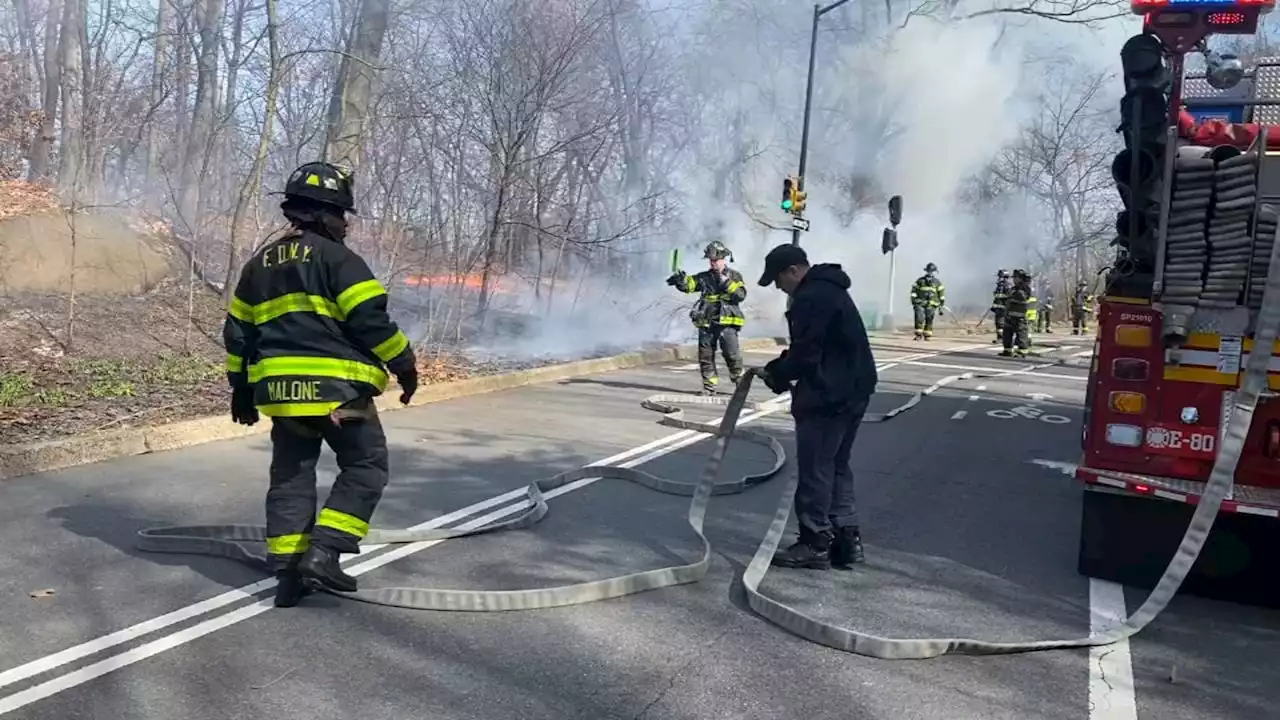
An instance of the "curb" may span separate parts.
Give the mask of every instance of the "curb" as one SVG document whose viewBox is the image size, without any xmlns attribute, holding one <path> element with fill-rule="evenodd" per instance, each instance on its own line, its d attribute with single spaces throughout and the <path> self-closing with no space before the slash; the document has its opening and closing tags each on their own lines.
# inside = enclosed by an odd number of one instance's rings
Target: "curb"
<svg viewBox="0 0 1280 720">
<path fill-rule="evenodd" d="M 225 414 L 150 426 L 127 428 L 23 444 L 0 446 L 0 481 L 124 457 L 178 449 L 221 440 L 241 438 L 268 433 L 272 423 L 261 421 L 252 427 L 235 424 Z M 697 345 L 684 345 L 551 365 L 508 373 L 421 386 L 408 406 L 398 403 L 398 388 L 393 381 L 375 401 L 380 412 L 417 407 L 446 400 L 604 372 L 672 361 L 696 359 Z M 742 339 L 741 346 L 744 351 L 775 348 L 787 344 L 783 338 Z"/>
</svg>

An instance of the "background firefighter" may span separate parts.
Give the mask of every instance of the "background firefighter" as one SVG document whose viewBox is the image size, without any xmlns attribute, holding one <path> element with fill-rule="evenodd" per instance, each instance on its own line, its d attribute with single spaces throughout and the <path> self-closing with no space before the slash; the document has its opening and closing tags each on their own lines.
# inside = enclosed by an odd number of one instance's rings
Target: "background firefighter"
<svg viewBox="0 0 1280 720">
<path fill-rule="evenodd" d="M 1011 287 L 1009 272 L 1004 269 L 998 269 L 996 283 L 993 293 L 990 309 L 995 327 L 995 337 L 992 343 L 1001 343 L 1003 336 L 1003 326 L 1005 314 L 1005 306 L 1008 294 Z"/>
<path fill-rule="evenodd" d="M 668 284 L 685 293 L 701 295 L 690 313 L 691 321 L 698 329 L 698 355 L 704 395 L 714 393 L 719 378 L 715 360 L 715 353 L 718 344 L 730 373 L 731 382 L 736 386 L 743 374 L 743 361 L 739 343 L 739 332 L 745 323 L 740 304 L 746 299 L 746 289 L 742 274 L 726 265 L 732 254 L 724 244 L 718 240 L 708 243 L 703 256 L 709 260 L 709 269 L 691 276 L 679 270 L 667 279 Z"/>
<path fill-rule="evenodd" d="M 309 590 L 305 577 L 339 591 L 355 591 L 357 582 L 339 566 L 339 553 L 357 553 L 388 479 L 388 449 L 373 399 L 384 390 L 389 379 L 383 364 L 400 380 L 401 402 L 407 404 L 417 388 L 416 362 L 410 341 L 387 314 L 387 292 L 358 255 L 345 246 L 346 213 L 355 210 L 351 174 L 328 163 L 308 163 L 295 170 L 286 184 L 281 210 L 294 229 L 266 245 L 245 264 L 230 303 L 224 329 L 228 377 L 233 390 L 232 415 L 236 423 L 256 424 L 259 411 L 272 418 L 270 484 L 266 499 L 267 550 L 277 570 L 276 606 L 294 606 Z M 317 519 L 316 467 L 323 441 L 334 451 L 340 471 Z"/>
<path fill-rule="evenodd" d="M 1052 326 L 1052 316 L 1054 308 L 1054 298 L 1053 283 L 1049 282 L 1044 286 L 1043 299 L 1039 304 L 1038 321 L 1037 331 L 1044 333 L 1053 333 Z"/>
<path fill-rule="evenodd" d="M 1013 274 L 1013 282 L 1006 303 L 1003 331 L 1003 350 L 999 355 L 1023 357 L 1027 355 L 1030 345 L 1027 312 L 1032 294 L 1030 277 L 1024 270 L 1016 269 Z M 1017 350 L 1013 349 L 1016 338 Z"/>
<path fill-rule="evenodd" d="M 1088 317 L 1093 311 L 1093 296 L 1088 292 L 1088 283 L 1081 281 L 1077 286 L 1071 303 L 1072 335 L 1080 335 L 1088 332 Z"/>
<path fill-rule="evenodd" d="M 944 287 L 942 283 L 935 275 L 938 266 L 931 262 L 925 266 L 925 274 L 918 278 L 911 288 L 910 298 L 914 316 L 915 339 L 931 339 L 935 315 L 941 312 L 941 307 L 945 304 Z"/>
</svg>

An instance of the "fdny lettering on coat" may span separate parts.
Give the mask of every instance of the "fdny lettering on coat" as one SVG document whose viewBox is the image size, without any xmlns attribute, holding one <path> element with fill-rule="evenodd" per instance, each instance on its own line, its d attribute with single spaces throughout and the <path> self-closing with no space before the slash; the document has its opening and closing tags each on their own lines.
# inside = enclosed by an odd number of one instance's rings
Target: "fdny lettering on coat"
<svg viewBox="0 0 1280 720">
<path fill-rule="evenodd" d="M 262 261 L 265 268 L 277 267 L 291 262 L 311 263 L 312 246 L 295 241 L 278 244 L 275 248 L 262 253 Z"/>
</svg>

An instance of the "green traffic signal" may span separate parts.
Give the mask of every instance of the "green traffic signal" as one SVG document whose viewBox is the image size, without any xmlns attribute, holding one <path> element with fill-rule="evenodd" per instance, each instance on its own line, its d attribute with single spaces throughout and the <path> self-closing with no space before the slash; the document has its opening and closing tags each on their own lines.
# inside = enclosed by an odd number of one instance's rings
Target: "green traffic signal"
<svg viewBox="0 0 1280 720">
<path fill-rule="evenodd" d="M 787 199 L 782 201 L 781 208 L 785 210 L 790 210 L 793 205 L 792 199 Z"/>
</svg>

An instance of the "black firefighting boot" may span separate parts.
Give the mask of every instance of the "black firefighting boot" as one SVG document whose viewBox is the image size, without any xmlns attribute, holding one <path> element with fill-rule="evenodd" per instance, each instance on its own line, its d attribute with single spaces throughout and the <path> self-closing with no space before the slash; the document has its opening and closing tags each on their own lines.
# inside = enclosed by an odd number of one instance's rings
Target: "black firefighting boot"
<svg viewBox="0 0 1280 720">
<path fill-rule="evenodd" d="M 305 553 L 299 565 L 299 572 L 304 576 L 321 583 L 331 589 L 341 592 L 354 592 L 357 588 L 357 582 L 355 578 L 345 573 L 340 566 L 338 552 L 329 548 L 313 544 Z"/>
<path fill-rule="evenodd" d="M 844 570 L 851 570 L 854 563 L 865 563 L 865 557 L 858 527 L 837 528 L 830 552 L 831 563 L 833 567 Z"/>
<path fill-rule="evenodd" d="M 807 531 L 802 528 L 799 539 L 787 549 L 777 552 L 772 559 L 772 565 L 780 567 L 814 569 L 826 570 L 831 568 L 831 559 L 830 554 L 833 537 L 831 532 L 814 533 Z"/>
<path fill-rule="evenodd" d="M 309 583 L 296 568 L 277 571 L 277 584 L 274 605 L 279 608 L 290 608 L 296 606 L 301 600 L 313 591 Z"/>
<path fill-rule="evenodd" d="M 1012 357 L 1013 353 L 1012 349 L 1008 348 L 1004 348 L 999 354 L 999 356 L 1004 357 Z"/>
</svg>

